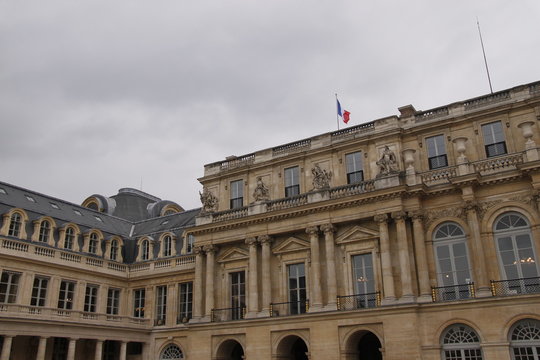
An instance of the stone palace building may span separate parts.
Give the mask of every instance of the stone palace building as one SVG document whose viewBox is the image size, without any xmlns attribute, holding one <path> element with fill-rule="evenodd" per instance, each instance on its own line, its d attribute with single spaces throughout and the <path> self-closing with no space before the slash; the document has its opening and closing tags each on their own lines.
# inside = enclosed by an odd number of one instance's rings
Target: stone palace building
<svg viewBox="0 0 540 360">
<path fill-rule="evenodd" d="M 172 359 L 269 360 L 285 359 L 390 360 L 413 359 L 521 360 L 540 359 L 540 277 L 538 259 L 540 248 L 540 81 L 421 112 L 410 105 L 399 108 L 400 114 L 206 165 L 202 179 L 201 208 L 186 211 L 179 205 L 134 189 L 122 189 L 114 196 L 92 195 L 79 205 L 0 182 L 0 360 L 168 360 Z"/>
</svg>

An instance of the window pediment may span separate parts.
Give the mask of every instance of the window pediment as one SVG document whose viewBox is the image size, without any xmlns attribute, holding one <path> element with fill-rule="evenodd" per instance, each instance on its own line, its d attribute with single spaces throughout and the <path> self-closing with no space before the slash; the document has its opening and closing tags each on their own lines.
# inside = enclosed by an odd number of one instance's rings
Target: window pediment
<svg viewBox="0 0 540 360">
<path fill-rule="evenodd" d="M 217 260 L 218 263 L 223 263 L 235 261 L 240 260 L 247 260 L 249 257 L 248 251 L 238 247 L 234 247 L 227 250 L 220 255 Z"/>
<path fill-rule="evenodd" d="M 308 241 L 295 237 L 290 237 L 284 241 L 273 249 L 273 254 L 281 254 L 285 253 L 301 251 L 305 251 L 310 249 L 310 244 Z"/>
<path fill-rule="evenodd" d="M 379 232 L 374 230 L 359 226 L 354 226 L 339 235 L 336 239 L 336 243 L 339 244 L 364 241 L 368 241 L 376 239 L 379 237 Z"/>
</svg>

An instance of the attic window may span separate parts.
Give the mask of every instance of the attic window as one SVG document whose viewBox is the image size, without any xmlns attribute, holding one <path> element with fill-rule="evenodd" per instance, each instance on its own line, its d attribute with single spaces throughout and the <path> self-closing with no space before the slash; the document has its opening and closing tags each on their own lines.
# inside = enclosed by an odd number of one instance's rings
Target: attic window
<svg viewBox="0 0 540 360">
<path fill-rule="evenodd" d="M 97 221 L 102 222 L 104 221 L 100 218 L 101 217 L 96 216 L 94 216 Z"/>
<path fill-rule="evenodd" d="M 82 216 L 82 214 L 79 210 L 73 209 L 74 213 L 80 216 Z"/>
<path fill-rule="evenodd" d="M 29 195 L 25 195 L 26 199 L 31 202 L 35 203 L 36 201 L 33 197 Z"/>
<path fill-rule="evenodd" d="M 55 209 L 60 209 L 58 205 L 54 203 L 50 203 L 51 207 Z"/>
<path fill-rule="evenodd" d="M 7 194 L 6 190 L 2 188 L 0 188 L 0 193 L 3 194 Z"/>
</svg>

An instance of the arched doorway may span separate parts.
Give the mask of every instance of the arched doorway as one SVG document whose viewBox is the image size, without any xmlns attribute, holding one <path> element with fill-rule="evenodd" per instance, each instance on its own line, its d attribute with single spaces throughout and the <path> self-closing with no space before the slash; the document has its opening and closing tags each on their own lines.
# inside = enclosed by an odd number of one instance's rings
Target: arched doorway
<svg viewBox="0 0 540 360">
<path fill-rule="evenodd" d="M 308 360 L 308 348 L 305 342 L 301 337 L 294 335 L 289 335 L 282 339 L 279 344 L 277 348 L 277 355 L 279 359 L 288 360 Z"/>
<path fill-rule="evenodd" d="M 230 339 L 225 341 L 219 345 L 216 355 L 215 360 L 244 360 L 244 351 L 242 345 L 238 341 Z"/>
<path fill-rule="evenodd" d="M 382 355 L 381 350 L 382 346 L 378 337 L 373 333 L 366 330 L 359 330 L 351 335 L 348 340 L 346 345 L 345 358 L 348 360 L 382 360 Z"/>
</svg>

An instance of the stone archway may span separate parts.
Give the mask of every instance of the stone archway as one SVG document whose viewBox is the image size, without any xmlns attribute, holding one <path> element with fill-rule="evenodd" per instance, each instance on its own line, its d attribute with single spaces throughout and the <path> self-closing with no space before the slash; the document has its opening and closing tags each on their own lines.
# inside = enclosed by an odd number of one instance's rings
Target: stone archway
<svg viewBox="0 0 540 360">
<path fill-rule="evenodd" d="M 304 340 L 300 337 L 295 335 L 290 335 L 283 338 L 278 345 L 277 348 L 275 359 L 284 360 L 309 360 L 309 352 L 308 347 Z"/>
<path fill-rule="evenodd" d="M 383 358 L 381 349 L 382 347 L 380 340 L 374 333 L 366 330 L 359 330 L 352 334 L 347 341 L 344 360 L 382 360 Z"/>
<path fill-rule="evenodd" d="M 223 342 L 219 345 L 217 350 L 216 355 L 213 360 L 241 360 L 245 359 L 244 350 L 242 346 L 237 340 L 230 339 Z"/>
</svg>

